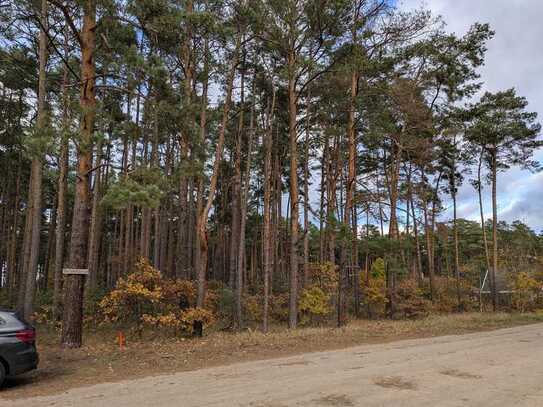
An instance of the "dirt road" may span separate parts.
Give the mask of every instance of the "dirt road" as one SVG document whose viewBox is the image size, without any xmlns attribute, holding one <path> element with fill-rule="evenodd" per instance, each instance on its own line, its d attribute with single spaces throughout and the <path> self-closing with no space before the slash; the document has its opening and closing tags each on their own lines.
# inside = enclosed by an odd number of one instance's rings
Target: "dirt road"
<svg viewBox="0 0 543 407">
<path fill-rule="evenodd" d="M 73 407 L 105 406 L 126 407 L 150 406 L 155 407 L 235 406 L 258 407 L 311 406 L 490 406 L 543 406 L 543 323 L 482 333 L 403 341 L 380 345 L 368 345 L 337 351 L 314 353 L 294 357 L 239 364 L 176 374 L 74 389 L 60 395 L 27 399 L 0 401 L 0 407 L 38 406 Z"/>
</svg>

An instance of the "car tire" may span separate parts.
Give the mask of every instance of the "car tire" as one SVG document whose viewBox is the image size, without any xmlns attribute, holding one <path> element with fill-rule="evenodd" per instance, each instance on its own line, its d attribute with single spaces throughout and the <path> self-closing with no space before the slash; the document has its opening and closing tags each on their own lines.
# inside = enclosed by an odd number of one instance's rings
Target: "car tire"
<svg viewBox="0 0 543 407">
<path fill-rule="evenodd" d="M 0 363 L 0 388 L 1 388 L 3 384 L 6 377 L 6 370 L 4 365 L 1 361 Z"/>
</svg>

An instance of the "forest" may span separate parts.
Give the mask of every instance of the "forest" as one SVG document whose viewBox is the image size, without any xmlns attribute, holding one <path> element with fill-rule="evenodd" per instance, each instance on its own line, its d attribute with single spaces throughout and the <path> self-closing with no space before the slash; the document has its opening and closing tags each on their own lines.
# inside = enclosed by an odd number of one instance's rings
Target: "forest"
<svg viewBox="0 0 543 407">
<path fill-rule="evenodd" d="M 505 222 L 499 218 L 499 177 L 513 167 L 540 171 L 534 156 L 543 146 L 536 114 L 514 88 L 486 93 L 480 71 L 494 33 L 488 24 L 475 22 L 467 33 L 451 34 L 441 18 L 422 8 L 407 12 L 388 0 L 0 0 L 0 305 L 19 310 L 26 318 L 57 325 L 62 347 L 80 348 L 86 324 L 105 323 L 189 333 L 214 326 L 239 331 L 249 326 L 268 331 L 273 326 L 344 325 L 353 318 L 416 318 L 432 313 L 509 310 L 525 311 L 543 308 L 543 235 L 521 221 Z M 468 187 L 481 216 L 474 220 L 459 217 L 459 190 Z"/>
</svg>

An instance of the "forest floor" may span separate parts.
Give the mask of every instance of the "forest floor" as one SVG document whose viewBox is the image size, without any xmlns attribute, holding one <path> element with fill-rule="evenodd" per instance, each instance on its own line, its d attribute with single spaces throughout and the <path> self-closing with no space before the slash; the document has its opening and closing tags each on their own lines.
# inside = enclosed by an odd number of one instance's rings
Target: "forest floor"
<svg viewBox="0 0 543 407">
<path fill-rule="evenodd" d="M 76 350 L 64 350 L 59 347 L 57 331 L 43 327 L 38 327 L 38 344 L 41 360 L 39 369 L 26 375 L 9 379 L 1 393 L 0 398 L 8 400 L 61 393 L 73 388 L 200 369 L 237 363 L 299 355 L 304 353 L 349 348 L 359 345 L 388 343 L 399 340 L 462 334 L 543 322 L 543 314 L 467 313 L 451 315 L 435 315 L 416 321 L 364 320 L 352 321 L 347 327 L 340 329 L 330 327 L 314 328 L 304 328 L 293 331 L 278 327 L 268 334 L 250 330 L 240 333 L 213 332 L 201 339 L 172 338 L 145 332 L 141 338 L 128 336 L 124 350 L 120 350 L 116 340 L 117 331 L 100 328 L 86 331 L 84 337 L 84 347 Z"/>
</svg>

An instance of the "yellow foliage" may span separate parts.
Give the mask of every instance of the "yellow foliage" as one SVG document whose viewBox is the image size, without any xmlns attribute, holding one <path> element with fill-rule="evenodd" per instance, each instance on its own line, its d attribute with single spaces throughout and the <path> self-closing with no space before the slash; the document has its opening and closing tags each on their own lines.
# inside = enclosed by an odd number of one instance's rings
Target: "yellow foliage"
<svg viewBox="0 0 543 407">
<path fill-rule="evenodd" d="M 382 314 L 384 312 L 384 308 L 388 301 L 386 294 L 386 285 L 384 269 L 384 261 L 378 257 L 372 264 L 367 281 L 364 273 L 361 273 L 360 278 L 360 287 L 362 292 L 365 305 L 367 306 L 370 313 Z"/>
<path fill-rule="evenodd" d="M 435 301 L 434 306 L 434 310 L 443 313 L 447 313 L 459 310 L 457 284 L 456 278 L 438 276 L 434 276 L 434 295 Z M 460 310 L 468 310 L 476 308 L 478 300 L 474 293 L 471 283 L 466 279 L 462 278 L 460 281 L 460 293 L 462 304 L 460 304 Z M 429 281 L 426 281 L 424 291 L 427 298 L 430 298 L 430 292 Z"/>
<path fill-rule="evenodd" d="M 524 312 L 532 308 L 536 305 L 536 301 L 540 295 L 543 288 L 543 284 L 526 272 L 519 272 L 514 275 L 512 279 L 512 284 L 514 292 L 512 299 L 514 307 L 521 312 Z"/>
<path fill-rule="evenodd" d="M 299 300 L 299 310 L 302 314 L 302 323 L 309 316 L 310 320 L 316 317 L 323 317 L 329 314 L 331 311 L 329 302 L 330 296 L 323 291 L 319 286 L 312 286 L 302 290 Z"/>
<path fill-rule="evenodd" d="M 287 321 L 289 313 L 288 307 L 289 307 L 289 293 L 283 293 L 281 294 L 277 294 L 270 297 L 270 315 L 274 320 L 279 321 Z"/>
<path fill-rule="evenodd" d="M 388 301 L 386 295 L 385 288 L 385 281 L 383 280 L 370 278 L 369 283 L 367 286 L 364 282 L 361 288 L 363 293 L 366 304 L 373 306 L 384 306 Z"/>
<path fill-rule="evenodd" d="M 196 297 L 196 290 L 193 282 L 184 280 L 173 280 L 163 279 L 159 271 L 152 267 L 145 259 L 140 259 L 136 265 L 135 272 L 131 274 L 125 279 L 119 279 L 116 288 L 103 298 L 99 304 L 103 316 L 106 322 L 130 322 L 143 323 L 159 327 L 168 327 L 182 330 L 191 333 L 194 320 L 198 320 L 203 322 L 204 327 L 211 325 L 214 321 L 213 311 L 209 309 L 194 308 Z M 209 292 L 207 304 L 213 301 L 213 292 Z M 190 307 L 185 309 L 180 307 L 181 303 L 186 304 Z"/>
<path fill-rule="evenodd" d="M 403 318 L 413 319 L 427 316 L 431 308 L 431 302 L 424 297 L 424 292 L 419 287 L 417 281 L 410 279 L 400 281 L 396 290 L 396 310 Z"/>
<path fill-rule="evenodd" d="M 179 329 L 185 332 L 192 333 L 194 321 L 202 321 L 204 328 L 208 327 L 214 323 L 214 316 L 210 311 L 200 308 L 188 308 L 190 309 L 173 311 L 162 314 L 154 315 L 145 314 L 141 317 L 143 323 L 158 327 Z"/>
<path fill-rule="evenodd" d="M 338 279 L 339 276 L 337 266 L 330 262 L 326 262 L 318 265 L 314 270 L 312 275 L 313 285 L 318 286 L 322 290 L 327 293 L 331 293 L 337 291 Z"/>
<path fill-rule="evenodd" d="M 204 308 L 210 310 L 215 313 L 218 311 L 219 305 L 219 296 L 218 292 L 214 290 L 208 289 L 206 293 L 204 304 Z"/>
<path fill-rule="evenodd" d="M 212 325 L 215 321 L 214 314 L 210 311 L 206 309 L 202 308 L 189 308 L 183 312 L 181 317 L 183 325 L 182 326 L 185 331 L 192 333 L 193 325 L 193 321 L 200 321 L 203 323 L 203 327 L 206 328 Z"/>
<path fill-rule="evenodd" d="M 165 281 L 162 285 L 163 296 L 162 297 L 165 301 L 179 304 L 178 303 L 182 297 L 188 304 L 195 304 L 196 300 L 196 289 L 192 281 L 184 280 L 168 280 L 170 281 Z"/>
<path fill-rule="evenodd" d="M 257 296 L 245 296 L 243 305 L 247 319 L 254 322 L 258 322 L 262 321 L 263 317 L 263 306 L 260 301 L 261 297 Z"/>
</svg>

